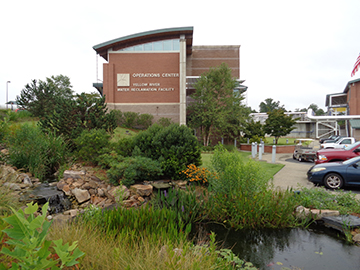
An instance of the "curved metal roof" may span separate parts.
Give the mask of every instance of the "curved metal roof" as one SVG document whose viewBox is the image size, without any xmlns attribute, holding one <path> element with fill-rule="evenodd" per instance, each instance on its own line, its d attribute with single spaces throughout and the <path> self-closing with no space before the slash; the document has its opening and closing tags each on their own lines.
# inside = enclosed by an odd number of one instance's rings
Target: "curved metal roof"
<svg viewBox="0 0 360 270">
<path fill-rule="evenodd" d="M 128 47 L 145 43 L 162 40 L 178 38 L 182 35 L 185 35 L 186 41 L 186 46 L 187 54 L 191 54 L 192 52 L 193 27 L 182 27 L 178 28 L 168 28 L 149 31 L 143 32 L 122 37 L 115 39 L 93 46 L 93 49 L 101 56 L 107 61 L 107 53 L 110 48 L 115 51 Z"/>
</svg>

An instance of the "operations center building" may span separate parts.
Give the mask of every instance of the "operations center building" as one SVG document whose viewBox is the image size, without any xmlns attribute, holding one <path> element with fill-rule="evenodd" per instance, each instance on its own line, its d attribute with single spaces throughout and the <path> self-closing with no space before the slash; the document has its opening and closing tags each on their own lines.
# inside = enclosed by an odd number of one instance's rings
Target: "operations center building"
<svg viewBox="0 0 360 270">
<path fill-rule="evenodd" d="M 199 76 L 213 67 L 226 63 L 232 71 L 232 76 L 239 81 L 238 87 L 241 92 L 246 91 L 246 87 L 241 85 L 240 76 L 240 46 L 193 46 L 193 27 L 180 27 L 155 30 L 122 37 L 99 44 L 93 47 L 97 54 L 104 58 L 108 62 L 103 64 L 103 83 L 94 83 L 94 87 L 104 96 L 109 110 L 119 110 L 123 112 L 132 111 L 132 112 L 153 114 L 155 121 L 163 117 L 169 118 L 173 121 L 182 124 L 186 124 L 186 104 L 192 100 L 189 96 L 194 92 L 193 86 Z"/>
</svg>

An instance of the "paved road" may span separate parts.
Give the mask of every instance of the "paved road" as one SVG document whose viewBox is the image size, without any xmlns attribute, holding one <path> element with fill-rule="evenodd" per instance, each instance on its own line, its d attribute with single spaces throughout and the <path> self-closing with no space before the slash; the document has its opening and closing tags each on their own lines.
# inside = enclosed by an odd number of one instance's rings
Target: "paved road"
<svg viewBox="0 0 360 270">
<path fill-rule="evenodd" d="M 278 173 L 274 175 L 274 181 L 273 179 L 274 186 L 283 189 L 291 188 L 294 190 L 298 189 L 301 187 L 312 188 L 315 186 L 307 180 L 306 172 L 315 164 L 311 162 L 300 162 L 292 158 L 292 154 L 276 154 L 275 162 L 280 163 L 285 165 Z M 268 162 L 272 162 L 272 155 L 269 153 L 264 153 L 261 159 Z M 356 198 L 360 199 L 360 188 L 353 188 L 349 189 L 346 189 L 356 194 Z"/>
</svg>

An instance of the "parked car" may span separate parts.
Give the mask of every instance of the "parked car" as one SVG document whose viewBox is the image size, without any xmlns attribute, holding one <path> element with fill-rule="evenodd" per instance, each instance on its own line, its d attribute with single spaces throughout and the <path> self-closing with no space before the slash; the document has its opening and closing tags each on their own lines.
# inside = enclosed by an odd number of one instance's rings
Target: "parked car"
<svg viewBox="0 0 360 270">
<path fill-rule="evenodd" d="M 331 136 L 327 138 L 323 138 L 319 139 L 319 143 L 321 144 L 326 142 L 327 141 L 335 141 L 340 137 L 342 136 L 339 135 L 331 135 Z"/>
<path fill-rule="evenodd" d="M 360 186 L 360 156 L 341 162 L 336 162 L 316 165 L 310 168 L 307 173 L 308 180 L 316 184 L 321 185 L 325 185 L 326 188 L 333 189 L 339 189 L 345 186 Z"/>
<path fill-rule="evenodd" d="M 355 138 L 351 137 L 343 137 L 334 142 L 330 142 L 326 141 L 325 143 L 321 144 L 321 148 L 327 149 L 330 148 L 343 148 L 351 144 L 355 143 Z"/>
<path fill-rule="evenodd" d="M 316 164 L 320 164 L 329 162 L 344 161 L 354 157 L 360 156 L 360 142 L 357 142 L 344 148 L 330 149 L 321 149 L 317 151 L 316 156 L 315 162 Z"/>
<path fill-rule="evenodd" d="M 307 161 L 314 162 L 316 155 L 316 149 L 315 151 L 312 147 L 304 146 L 303 143 L 306 145 L 306 143 L 310 143 L 314 140 L 310 139 L 298 139 L 294 141 L 297 142 L 293 155 L 293 159 L 296 159 L 301 162 L 303 161 Z"/>
</svg>

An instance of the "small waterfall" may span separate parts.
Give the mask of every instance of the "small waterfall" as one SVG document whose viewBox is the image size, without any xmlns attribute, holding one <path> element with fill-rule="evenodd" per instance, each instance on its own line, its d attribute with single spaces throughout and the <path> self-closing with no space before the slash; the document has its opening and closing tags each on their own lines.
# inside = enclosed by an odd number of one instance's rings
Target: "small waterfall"
<svg viewBox="0 0 360 270">
<path fill-rule="evenodd" d="M 49 202 L 49 214 L 53 214 L 60 213 L 67 210 L 71 209 L 71 203 L 67 196 L 65 195 L 63 191 L 58 190 L 56 186 L 52 186 L 47 183 L 43 183 L 32 190 L 30 190 L 23 194 L 20 200 L 27 203 L 32 201 L 41 205 L 46 204 L 44 203 Z"/>
</svg>

